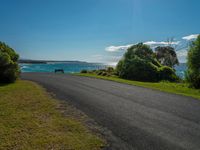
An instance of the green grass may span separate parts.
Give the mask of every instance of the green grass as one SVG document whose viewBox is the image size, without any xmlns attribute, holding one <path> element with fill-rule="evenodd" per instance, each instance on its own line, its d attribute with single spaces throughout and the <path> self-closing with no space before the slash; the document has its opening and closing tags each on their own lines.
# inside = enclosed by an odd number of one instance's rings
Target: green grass
<svg viewBox="0 0 200 150">
<path fill-rule="evenodd" d="M 104 141 L 96 135 L 90 131 L 88 129 L 83 123 L 70 116 L 64 116 L 58 108 L 59 104 L 58 101 L 50 97 L 45 91 L 45 90 L 38 85 L 32 82 L 26 81 L 17 81 L 16 83 L 7 85 L 0 85 L 0 149 L 6 150 L 7 149 L 20 149 L 29 150 L 33 149 L 44 150 L 50 149 L 57 150 L 63 149 L 68 150 L 97 150 L 104 145 Z"/>
<path fill-rule="evenodd" d="M 180 83 L 162 82 L 156 83 L 148 82 L 144 82 L 134 81 L 118 78 L 120 77 L 115 77 L 99 76 L 95 74 L 83 73 L 77 73 L 73 75 L 76 75 L 90 77 L 98 78 L 100 79 L 109 80 L 117 82 L 124 83 L 132 85 L 144 87 L 149 88 L 166 92 L 171 93 L 187 96 L 192 97 L 198 99 L 200 99 L 200 90 L 195 89 L 191 88 L 190 89 L 186 83 Z"/>
</svg>

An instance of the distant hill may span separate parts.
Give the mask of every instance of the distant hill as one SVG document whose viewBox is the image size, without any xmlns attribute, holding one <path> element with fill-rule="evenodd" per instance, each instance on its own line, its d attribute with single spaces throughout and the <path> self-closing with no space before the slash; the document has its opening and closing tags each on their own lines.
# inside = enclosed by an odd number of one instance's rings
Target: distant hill
<svg viewBox="0 0 200 150">
<path fill-rule="evenodd" d="M 21 59 L 17 62 L 20 63 L 35 64 L 40 64 L 55 63 L 86 63 L 88 62 L 78 61 L 62 61 L 48 60 L 33 60 L 25 59 Z"/>
</svg>

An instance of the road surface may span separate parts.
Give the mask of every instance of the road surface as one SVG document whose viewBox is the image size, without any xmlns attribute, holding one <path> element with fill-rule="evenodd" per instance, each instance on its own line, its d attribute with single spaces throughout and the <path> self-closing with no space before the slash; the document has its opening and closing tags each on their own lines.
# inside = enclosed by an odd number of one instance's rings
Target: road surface
<svg viewBox="0 0 200 150">
<path fill-rule="evenodd" d="M 22 79 L 35 81 L 44 86 L 47 90 L 56 94 L 57 98 L 69 101 L 76 107 L 92 118 L 100 125 L 112 133 L 117 138 L 117 142 L 111 142 L 111 149 L 150 150 L 177 150 L 181 149 L 188 150 L 200 150 L 200 100 L 173 94 L 166 93 L 154 90 L 104 80 L 63 74 L 43 73 L 24 73 L 21 75 Z"/>
</svg>

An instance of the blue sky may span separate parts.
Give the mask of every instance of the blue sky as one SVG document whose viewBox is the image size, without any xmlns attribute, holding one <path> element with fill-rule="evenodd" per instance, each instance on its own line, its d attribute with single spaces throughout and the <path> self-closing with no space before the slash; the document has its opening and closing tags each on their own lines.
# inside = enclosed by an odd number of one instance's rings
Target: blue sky
<svg viewBox="0 0 200 150">
<path fill-rule="evenodd" d="M 77 60 L 95 62 L 106 62 L 113 63 L 118 61 L 128 46 L 140 42 L 144 42 L 152 46 L 162 44 L 168 39 L 166 38 L 174 37 L 174 45 L 180 45 L 192 39 L 195 39 L 196 35 L 200 33 L 200 21 L 199 17 L 200 11 L 199 7 L 200 5 L 200 0 L 0 0 L 0 12 L 1 16 L 0 31 L 0 40 L 5 42 L 15 49 L 16 49 L 22 58 L 32 59 L 61 60 Z M 186 49 L 179 49 L 178 55 L 182 61 L 185 61 Z M 191 36 L 187 38 L 190 34 Z"/>
</svg>

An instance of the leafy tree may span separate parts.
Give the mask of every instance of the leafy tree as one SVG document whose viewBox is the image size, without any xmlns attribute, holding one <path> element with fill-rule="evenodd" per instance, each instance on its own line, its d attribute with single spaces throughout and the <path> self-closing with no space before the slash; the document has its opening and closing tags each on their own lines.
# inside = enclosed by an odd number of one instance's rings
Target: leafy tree
<svg viewBox="0 0 200 150">
<path fill-rule="evenodd" d="M 155 81 L 166 80 L 175 81 L 177 78 L 173 69 L 168 67 L 163 67 L 157 60 L 151 48 L 148 46 L 141 43 L 138 44 L 133 46 L 127 49 L 127 51 L 124 55 L 123 59 L 119 61 L 118 66 L 117 64 L 116 70 L 118 75 L 123 78 L 141 81 Z"/>
<path fill-rule="evenodd" d="M 17 78 L 19 75 L 19 68 L 17 63 L 19 56 L 20 55 L 16 54 L 14 50 L 4 43 L 2 42 L 0 42 L 0 82 L 3 83 L 7 83 L 14 82 Z"/>
<path fill-rule="evenodd" d="M 155 54 L 157 59 L 162 65 L 166 66 L 173 67 L 177 64 L 179 64 L 179 62 L 175 51 L 173 47 L 167 46 L 165 46 L 163 47 L 160 46 L 155 49 Z"/>
<path fill-rule="evenodd" d="M 186 76 L 186 78 L 189 82 L 192 87 L 196 88 L 200 88 L 200 35 L 199 35 L 196 41 L 193 42 L 190 47 L 188 54 L 188 58 L 187 62 L 188 68 Z"/>
<path fill-rule="evenodd" d="M 178 81 L 179 79 L 175 73 L 174 69 L 170 68 L 172 67 L 165 66 L 163 66 L 159 68 L 159 79 L 162 80 L 173 81 L 171 82 L 175 81 Z"/>
</svg>

